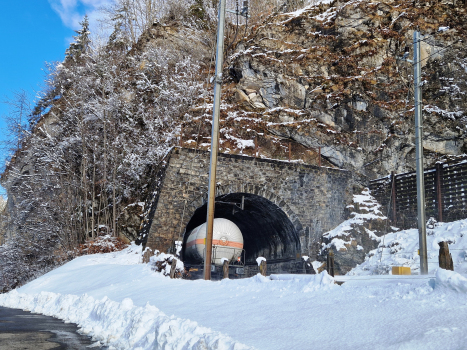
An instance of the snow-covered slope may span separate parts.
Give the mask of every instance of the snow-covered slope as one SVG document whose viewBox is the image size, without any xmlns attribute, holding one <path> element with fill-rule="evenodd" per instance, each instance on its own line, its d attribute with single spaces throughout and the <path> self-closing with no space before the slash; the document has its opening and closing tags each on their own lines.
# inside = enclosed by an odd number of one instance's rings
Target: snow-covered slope
<svg viewBox="0 0 467 350">
<path fill-rule="evenodd" d="M 378 248 L 371 251 L 367 255 L 364 262 L 348 273 L 350 275 L 365 275 L 390 273 L 391 266 L 406 266 L 410 267 L 412 271 L 418 274 L 420 262 L 420 257 L 418 256 L 419 240 L 418 229 L 410 229 L 394 232 L 380 237 L 380 242 Z M 443 241 L 448 242 L 454 265 L 454 270 L 463 274 L 467 274 L 467 219 L 446 223 L 437 223 L 433 220 L 430 220 L 427 230 L 427 239 L 428 269 L 431 274 L 438 268 L 439 242 Z"/>
<path fill-rule="evenodd" d="M 428 278 L 405 277 L 395 280 L 374 276 L 361 276 L 358 281 L 349 281 L 340 286 L 325 272 L 318 275 L 277 275 L 266 278 L 261 276 L 241 280 L 203 281 L 173 280 L 151 270 L 149 265 L 140 263 L 141 255 L 139 247 L 131 246 L 121 252 L 91 255 L 80 257 L 14 291 L 0 296 L 0 305 L 25 309 L 59 317 L 65 320 L 78 323 L 84 333 L 91 335 L 101 344 L 107 344 L 116 349 L 216 349 L 220 350 L 261 349 L 267 350 L 350 349 L 462 349 L 467 343 L 467 325 L 464 320 L 467 309 L 467 279 L 458 273 L 442 270 Z"/>
</svg>

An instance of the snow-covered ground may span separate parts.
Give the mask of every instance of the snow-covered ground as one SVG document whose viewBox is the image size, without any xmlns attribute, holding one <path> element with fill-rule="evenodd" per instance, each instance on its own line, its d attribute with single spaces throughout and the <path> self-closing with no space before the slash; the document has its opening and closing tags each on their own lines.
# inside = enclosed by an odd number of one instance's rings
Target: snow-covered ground
<svg viewBox="0 0 467 350">
<path fill-rule="evenodd" d="M 262 349 L 266 350 L 305 349 L 465 349 L 467 345 L 467 324 L 464 319 L 467 314 L 467 279 L 456 272 L 441 270 L 429 277 L 419 276 L 403 276 L 397 279 L 390 279 L 386 276 L 357 276 L 340 286 L 325 272 L 318 275 L 277 275 L 266 278 L 261 276 L 241 280 L 205 281 L 172 280 L 152 270 L 149 265 L 140 263 L 141 252 L 139 247 L 131 246 L 120 252 L 82 256 L 10 293 L 0 295 L 0 305 L 25 309 L 61 318 L 78 324 L 84 333 L 91 335 L 100 344 L 106 344 L 117 349 Z M 443 229 L 460 227 L 463 222 L 442 225 Z"/>
</svg>

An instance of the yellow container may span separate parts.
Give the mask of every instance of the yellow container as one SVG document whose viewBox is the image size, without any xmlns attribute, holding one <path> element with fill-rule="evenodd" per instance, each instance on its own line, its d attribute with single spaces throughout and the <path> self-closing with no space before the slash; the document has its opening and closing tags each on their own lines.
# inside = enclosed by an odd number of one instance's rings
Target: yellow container
<svg viewBox="0 0 467 350">
<path fill-rule="evenodd" d="M 393 266 L 392 269 L 392 275 L 411 275 L 411 271 L 410 267 L 397 266 Z"/>
</svg>

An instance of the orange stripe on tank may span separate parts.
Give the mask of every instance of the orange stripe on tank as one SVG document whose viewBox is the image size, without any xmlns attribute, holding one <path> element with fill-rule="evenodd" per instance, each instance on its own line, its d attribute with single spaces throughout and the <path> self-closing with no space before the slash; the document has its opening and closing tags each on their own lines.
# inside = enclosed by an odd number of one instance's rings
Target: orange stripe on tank
<svg viewBox="0 0 467 350">
<path fill-rule="evenodd" d="M 241 243 L 230 241 L 213 240 L 213 245 L 223 246 L 237 248 L 243 249 L 243 243 Z M 187 248 L 192 246 L 195 245 L 202 244 L 200 245 L 205 245 L 205 239 L 197 239 L 189 242 L 186 245 Z"/>
<path fill-rule="evenodd" d="M 238 248 L 242 249 L 243 247 L 243 243 L 233 242 L 234 241 L 229 241 L 213 240 L 213 245 L 224 246 Z"/>
<path fill-rule="evenodd" d="M 187 248 L 193 246 L 193 245 L 202 244 L 204 245 L 205 244 L 204 241 L 206 240 L 202 239 L 195 239 L 197 240 L 193 240 L 187 243 L 186 246 Z"/>
</svg>

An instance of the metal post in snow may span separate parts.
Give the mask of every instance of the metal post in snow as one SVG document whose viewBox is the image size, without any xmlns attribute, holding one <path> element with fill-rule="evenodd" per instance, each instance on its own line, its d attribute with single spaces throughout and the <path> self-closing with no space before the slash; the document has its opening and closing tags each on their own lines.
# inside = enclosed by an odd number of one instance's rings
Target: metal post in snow
<svg viewBox="0 0 467 350">
<path fill-rule="evenodd" d="M 396 180 L 394 171 L 392 171 L 391 174 L 391 199 L 392 215 L 393 223 L 396 224 L 397 220 L 396 198 Z"/>
<path fill-rule="evenodd" d="M 442 177 L 443 165 L 438 163 L 437 165 L 436 163 L 436 181 L 437 201 L 438 221 L 441 222 L 443 221 L 443 202 L 442 185 L 443 175 Z"/>
<path fill-rule="evenodd" d="M 422 142 L 423 132 L 423 125 L 421 105 L 422 104 L 421 93 L 421 75 L 420 34 L 418 31 L 414 31 L 413 42 L 413 47 L 414 51 L 413 55 L 414 71 L 414 76 L 415 130 L 416 158 L 417 199 L 418 224 L 419 236 L 420 262 L 420 275 L 428 274 L 427 250 L 426 233 L 425 200 L 424 174 L 423 157 L 423 146 Z"/>
<path fill-rule="evenodd" d="M 224 31 L 226 0 L 220 0 L 219 8 L 216 57 L 214 96 L 213 109 L 213 117 L 211 137 L 211 146 L 210 165 L 209 178 L 208 201 L 207 226 L 205 251 L 204 270 L 204 280 L 211 280 L 212 241 L 213 239 L 213 226 L 215 207 L 216 183 L 217 158 L 218 154 L 219 136 L 220 97 L 221 97 L 222 76 L 223 64 L 224 40 Z"/>
</svg>

